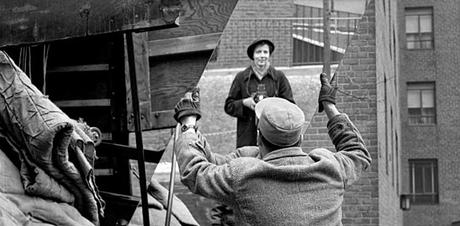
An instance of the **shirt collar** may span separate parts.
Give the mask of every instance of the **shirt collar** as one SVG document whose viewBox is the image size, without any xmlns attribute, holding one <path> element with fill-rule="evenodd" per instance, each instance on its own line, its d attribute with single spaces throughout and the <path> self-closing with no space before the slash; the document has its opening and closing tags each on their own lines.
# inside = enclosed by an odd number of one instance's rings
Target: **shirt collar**
<svg viewBox="0 0 460 226">
<path fill-rule="evenodd" d="M 303 152 L 301 148 L 299 147 L 288 147 L 290 148 L 286 148 L 275 150 L 265 155 L 263 158 L 264 161 L 268 161 L 277 159 L 282 158 L 288 157 L 303 156 L 307 156 L 307 154 Z"/>
<path fill-rule="evenodd" d="M 251 76 L 255 76 L 256 77 L 255 73 L 253 71 L 251 66 L 250 66 L 246 68 L 245 71 L 246 77 L 245 75 L 245 80 L 249 80 Z M 276 77 L 274 75 L 274 70 L 275 70 L 273 66 L 270 65 L 268 69 L 267 70 L 267 75 L 265 76 L 270 76 L 272 79 L 276 81 Z"/>
</svg>

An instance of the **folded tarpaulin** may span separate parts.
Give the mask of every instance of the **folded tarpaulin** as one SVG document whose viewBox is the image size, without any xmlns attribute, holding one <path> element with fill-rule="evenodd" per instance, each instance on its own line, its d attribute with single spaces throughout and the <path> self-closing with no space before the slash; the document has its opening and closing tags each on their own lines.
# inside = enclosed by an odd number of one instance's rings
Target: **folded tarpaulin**
<svg viewBox="0 0 460 226">
<path fill-rule="evenodd" d="M 99 214 L 103 215 L 104 204 L 98 193 L 94 180 L 92 169 L 94 163 L 95 153 L 94 145 L 77 124 L 77 122 L 71 119 L 56 106 L 33 85 L 25 73 L 19 68 L 15 64 L 5 52 L 0 51 L 0 126 L 12 144 L 16 145 L 21 161 L 21 175 L 27 194 L 51 198 L 63 202 L 71 202 L 83 216 L 95 224 L 99 225 Z M 55 184 L 63 185 L 56 189 Z M 45 180 L 46 175 L 51 177 Z"/>
<path fill-rule="evenodd" d="M 30 226 L 49 226 L 53 225 L 68 226 L 89 226 L 93 224 L 79 213 L 76 208 L 66 203 L 54 201 L 40 197 L 27 195 L 23 188 L 18 167 L 12 163 L 6 153 L 11 154 L 11 150 L 2 148 L 7 146 L 2 139 L 0 151 L 0 225 L 5 226 L 25 225 Z"/>
</svg>

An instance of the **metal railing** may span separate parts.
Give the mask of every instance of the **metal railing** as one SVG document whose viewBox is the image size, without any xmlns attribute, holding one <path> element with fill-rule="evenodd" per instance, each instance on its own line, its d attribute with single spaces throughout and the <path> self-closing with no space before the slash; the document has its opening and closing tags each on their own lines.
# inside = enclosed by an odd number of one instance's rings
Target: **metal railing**
<svg viewBox="0 0 460 226">
<path fill-rule="evenodd" d="M 282 57 L 290 56 L 290 60 L 289 64 L 294 65 L 317 64 L 323 62 L 323 54 L 322 49 L 324 45 L 323 34 L 323 19 L 320 17 L 291 17 L 287 18 L 242 18 L 234 19 L 237 24 L 238 30 L 236 40 L 246 39 L 247 37 L 260 38 L 262 37 L 270 39 L 276 43 L 277 58 Z M 330 42 L 332 52 L 331 57 L 331 62 L 337 62 L 340 60 L 357 29 L 359 17 L 331 17 Z"/>
</svg>

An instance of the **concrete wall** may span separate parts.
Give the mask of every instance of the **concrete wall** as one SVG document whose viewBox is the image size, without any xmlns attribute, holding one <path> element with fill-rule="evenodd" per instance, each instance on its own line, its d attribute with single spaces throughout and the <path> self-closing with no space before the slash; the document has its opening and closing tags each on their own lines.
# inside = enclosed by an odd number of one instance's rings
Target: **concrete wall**
<svg viewBox="0 0 460 226">
<path fill-rule="evenodd" d="M 399 60 L 399 47 L 397 31 L 398 26 L 397 15 L 397 0 L 384 0 L 382 1 L 375 1 L 376 53 L 377 99 L 377 124 L 378 146 L 378 154 L 379 164 L 378 168 L 379 188 L 379 213 L 380 225 L 402 225 L 402 212 L 399 207 L 400 183 L 400 136 L 401 138 L 398 94 Z"/>
<path fill-rule="evenodd" d="M 458 128 L 460 128 L 460 95 L 458 69 L 460 54 L 460 25 L 459 20 L 460 2 L 455 0 L 438 1 L 434 0 L 406 0 L 399 3 L 399 11 L 401 50 L 401 75 L 400 79 L 402 143 L 402 193 L 410 193 L 409 174 L 409 168 L 408 159 L 415 158 L 436 158 L 438 162 L 439 190 L 439 204 L 431 205 L 412 205 L 410 210 L 404 213 L 404 225 L 437 225 L 444 226 L 451 225 L 452 222 L 460 220 L 460 173 L 458 148 L 460 144 Z M 428 126 L 412 126 L 408 124 L 407 101 L 407 82 L 415 82 L 418 81 L 435 81 L 436 111 L 437 124 Z M 404 7 L 433 7 L 434 48 L 427 50 L 405 50 L 405 34 Z"/>
</svg>

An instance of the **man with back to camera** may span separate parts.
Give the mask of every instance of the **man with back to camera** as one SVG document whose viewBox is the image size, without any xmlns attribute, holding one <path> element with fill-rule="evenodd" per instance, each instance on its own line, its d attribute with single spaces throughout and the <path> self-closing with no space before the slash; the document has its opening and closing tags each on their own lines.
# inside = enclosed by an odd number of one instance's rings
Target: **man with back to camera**
<svg viewBox="0 0 460 226">
<path fill-rule="evenodd" d="M 257 131 L 255 115 L 254 111 L 256 103 L 267 97 L 278 97 L 286 99 L 295 104 L 292 91 L 289 81 L 283 72 L 271 65 L 271 59 L 275 46 L 269 39 L 256 39 L 247 48 L 246 52 L 248 57 L 251 61 L 250 65 L 242 71 L 238 72 L 233 81 L 227 97 L 225 101 L 224 111 L 229 115 L 237 118 L 236 144 L 236 148 L 247 146 L 257 146 Z M 210 212 L 211 221 L 213 226 L 234 226 L 234 217 L 233 210 L 225 205 L 218 203 Z"/>
<path fill-rule="evenodd" d="M 335 105 L 336 88 L 332 88 L 325 74 L 320 74 L 321 88 L 318 100 L 319 104 L 319 112 L 325 111 L 329 120 L 327 126 L 329 135 L 337 151 L 335 153 L 323 148 L 316 148 L 306 155 L 300 147 L 302 140 L 302 128 L 304 124 L 304 114 L 298 106 L 282 98 L 265 98 L 256 105 L 255 110 L 258 121 L 258 147 L 242 147 L 227 155 L 212 153 L 205 139 L 197 130 L 196 123 L 201 116 L 198 102 L 183 98 L 176 106 L 175 119 L 183 125 L 179 136 L 175 150 L 181 175 L 181 181 L 194 193 L 217 200 L 234 208 L 237 225 L 341 225 L 343 194 L 345 189 L 359 179 L 360 173 L 370 165 L 371 159 L 359 132 L 347 115 L 339 112 Z"/>
</svg>

